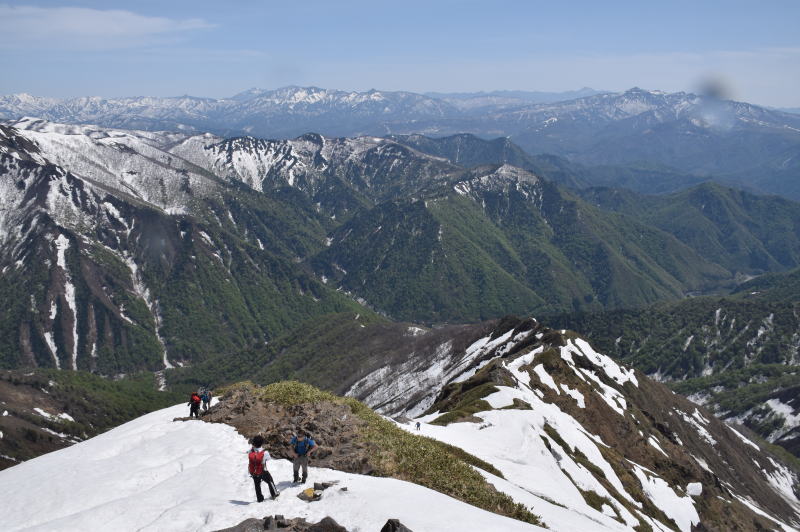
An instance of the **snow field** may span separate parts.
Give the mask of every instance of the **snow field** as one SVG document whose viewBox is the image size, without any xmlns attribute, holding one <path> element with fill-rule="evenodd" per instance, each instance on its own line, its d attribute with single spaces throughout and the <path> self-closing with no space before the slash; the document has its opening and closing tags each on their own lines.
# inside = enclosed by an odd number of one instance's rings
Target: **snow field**
<svg viewBox="0 0 800 532">
<path fill-rule="evenodd" d="M 619 504 L 614 504 L 631 526 L 627 526 L 591 508 L 573 483 L 564 473 L 565 470 L 582 489 L 595 491 L 602 496 L 610 497 L 605 489 L 581 466 L 572 461 L 563 450 L 559 460 L 547 449 L 540 436 L 546 418 L 538 408 L 550 406 L 539 402 L 532 410 L 496 410 L 480 413 L 485 423 L 455 423 L 445 426 L 422 424 L 419 433 L 458 447 L 490 463 L 503 473 L 505 480 L 479 470 L 496 488 L 529 507 L 553 530 L 582 532 L 587 531 L 628 530 L 639 522 Z M 599 452 L 589 438 L 579 431 L 570 432 L 560 425 L 557 430 L 565 441 L 582 440 L 581 449 L 594 448 L 594 453 L 585 453 L 593 463 Z M 509 398 L 520 395 L 508 387 L 486 398 L 490 403 L 511 402 Z M 608 465 L 606 474 L 618 481 L 621 490 L 621 483 Z M 438 416 L 434 414 L 419 419 L 426 422 Z M 412 432 L 416 432 L 412 425 L 399 425 Z M 550 500 L 567 507 L 562 508 Z"/>
<path fill-rule="evenodd" d="M 172 422 L 173 417 L 186 415 L 186 406 L 180 405 L 146 415 L 87 441 L 34 459 L 0 472 L 0 496 L 4 510 L 0 518 L 0 529 L 7 531 L 90 531 L 94 530 L 207 531 L 232 526 L 248 518 L 276 514 L 317 521 L 328 515 L 352 531 L 379 531 L 388 518 L 398 518 L 413 531 L 474 530 L 531 531 L 540 529 L 532 525 L 490 513 L 426 488 L 400 480 L 349 474 L 333 470 L 311 467 L 308 482 L 339 481 L 337 485 L 325 491 L 322 500 L 311 504 L 295 497 L 304 486 L 293 486 L 288 482 L 292 475 L 292 465 L 287 459 L 270 462 L 269 469 L 282 493 L 277 500 L 256 503 L 252 481 L 246 473 L 248 444 L 231 426 L 196 421 Z"/>
</svg>

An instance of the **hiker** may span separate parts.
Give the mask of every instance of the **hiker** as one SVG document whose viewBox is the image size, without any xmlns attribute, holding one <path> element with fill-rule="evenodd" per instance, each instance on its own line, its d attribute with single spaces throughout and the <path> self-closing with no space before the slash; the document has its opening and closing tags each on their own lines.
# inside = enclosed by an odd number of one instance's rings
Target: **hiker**
<svg viewBox="0 0 800 532">
<path fill-rule="evenodd" d="M 201 395 L 203 412 L 207 412 L 210 407 L 210 402 L 212 398 L 212 394 L 209 389 L 204 389 Z"/>
<path fill-rule="evenodd" d="M 249 463 L 248 467 L 248 471 L 254 481 L 257 500 L 259 502 L 264 502 L 264 497 L 261 491 L 261 482 L 264 481 L 267 485 L 270 491 L 271 497 L 273 500 L 278 497 L 279 493 L 276 488 L 272 477 L 267 468 L 267 462 L 271 457 L 268 452 L 263 448 L 264 440 L 260 435 L 252 438 L 252 447 L 248 454 Z"/>
<path fill-rule="evenodd" d="M 300 482 L 305 484 L 308 474 L 308 461 L 311 454 L 317 449 L 317 445 L 307 432 L 300 432 L 298 436 L 293 436 L 290 442 L 291 447 L 291 451 L 293 455 L 293 469 L 294 477 L 293 482 L 296 483 Z M 299 480 L 299 471 L 302 465 L 302 481 Z"/>
<path fill-rule="evenodd" d="M 416 430 L 420 430 L 421 425 L 419 421 L 417 421 L 416 424 Z"/>
<path fill-rule="evenodd" d="M 191 394 L 190 400 L 188 404 L 190 407 L 190 418 L 194 417 L 199 419 L 199 414 L 201 401 L 201 397 L 196 391 Z"/>
</svg>

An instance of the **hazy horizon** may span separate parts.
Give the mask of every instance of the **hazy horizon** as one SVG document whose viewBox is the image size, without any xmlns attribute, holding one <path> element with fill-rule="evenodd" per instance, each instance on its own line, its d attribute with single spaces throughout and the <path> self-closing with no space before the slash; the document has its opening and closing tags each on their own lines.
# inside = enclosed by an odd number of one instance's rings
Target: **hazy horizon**
<svg viewBox="0 0 800 532">
<path fill-rule="evenodd" d="M 313 0 L 294 6 L 245 0 L 232 4 L 178 1 L 167 3 L 144 0 L 130 7 L 120 1 L 45 1 L 0 3 L 0 94 L 26 93 L 48 97 L 100 96 L 104 97 L 189 95 L 216 98 L 229 97 L 253 87 L 274 88 L 292 85 L 363 91 L 372 89 L 429 93 L 513 91 L 564 92 L 590 87 L 617 93 L 636 86 L 652 90 L 698 92 L 710 84 L 721 88 L 724 97 L 774 107 L 800 107 L 800 34 L 795 27 L 800 15 L 800 4 L 786 0 L 761 4 L 753 1 L 673 2 L 667 5 L 620 2 L 608 5 L 579 1 L 568 6 L 522 1 L 499 1 L 489 6 L 481 2 L 446 0 L 430 3 L 413 0 L 400 5 L 382 5 L 359 0 L 334 4 Z"/>
</svg>

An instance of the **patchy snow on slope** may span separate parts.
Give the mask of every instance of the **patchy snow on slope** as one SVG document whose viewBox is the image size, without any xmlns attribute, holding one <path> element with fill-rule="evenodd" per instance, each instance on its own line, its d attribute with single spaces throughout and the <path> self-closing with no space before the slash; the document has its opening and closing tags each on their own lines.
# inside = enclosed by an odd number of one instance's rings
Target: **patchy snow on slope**
<svg viewBox="0 0 800 532">
<path fill-rule="evenodd" d="M 760 448 L 754 443 L 739 432 L 732 427 L 728 425 L 728 427 L 732 432 L 735 436 L 736 436 L 744 443 L 755 449 L 755 450 L 760 451 Z"/>
<path fill-rule="evenodd" d="M 66 421 L 75 422 L 74 418 L 67 413 L 51 414 L 38 407 L 33 408 L 34 412 L 43 417 L 51 421 Z"/>
<path fill-rule="evenodd" d="M 49 348 L 53 358 L 56 369 L 60 369 L 60 361 L 57 354 L 57 347 L 54 340 L 52 332 L 46 331 L 42 334 L 44 335 L 45 341 Z"/>
<path fill-rule="evenodd" d="M 755 513 L 764 517 L 775 523 L 779 526 L 786 532 L 795 532 L 798 530 L 778 520 L 757 506 L 754 502 L 747 498 L 741 497 L 732 492 L 732 494 L 735 498 L 750 509 Z"/>
<path fill-rule="evenodd" d="M 690 532 L 693 525 L 701 522 L 698 513 L 690 496 L 680 497 L 669 486 L 666 481 L 641 467 L 635 465 L 634 472 L 642 486 L 644 492 L 653 503 L 668 516 L 673 519 L 682 532 Z"/>
<path fill-rule="evenodd" d="M 568 386 L 562 383 L 560 387 L 565 393 L 575 399 L 577 403 L 580 408 L 585 408 L 585 400 L 583 394 L 576 389 L 572 389 Z"/>
<path fill-rule="evenodd" d="M 667 453 L 663 450 L 657 439 L 653 436 L 650 436 L 649 440 L 648 438 L 648 443 L 662 454 L 667 457 L 669 457 Z"/>
<path fill-rule="evenodd" d="M 800 510 L 800 501 L 795 493 L 794 488 L 798 481 L 798 476 L 786 467 L 778 463 L 769 456 L 769 461 L 775 469 L 771 472 L 764 473 L 771 485 L 776 489 L 783 499 L 796 509 Z"/>
<path fill-rule="evenodd" d="M 523 331 L 515 334 L 513 329 L 494 339 L 488 336 L 479 339 L 469 346 L 461 357 L 454 358 L 452 342 L 448 341 L 438 346 L 432 355 L 425 357 L 413 357 L 396 367 L 384 366 L 360 379 L 344 395 L 361 397 L 363 401 L 382 413 L 389 414 L 402 414 L 414 417 L 426 411 L 433 403 L 439 391 L 444 384 L 451 382 L 462 382 L 470 378 L 483 366 L 483 362 L 475 362 L 490 355 L 499 356 L 507 352 L 529 335 L 531 331 Z M 414 393 L 425 394 L 410 410 L 404 411 L 404 405 Z M 365 395 L 365 390 L 373 390 Z"/>
<path fill-rule="evenodd" d="M 620 385 L 624 385 L 627 382 L 631 382 L 638 387 L 638 381 L 632 368 L 628 369 L 618 364 L 611 358 L 597 352 L 583 339 L 578 338 L 570 342 L 580 353 L 584 355 L 595 365 L 600 367 L 605 371 L 606 375 Z"/>
<path fill-rule="evenodd" d="M 179 405 L 144 416 L 84 442 L 31 460 L 0 472 L 0 498 L 3 502 L 3 531 L 97 530 L 98 524 L 109 530 L 209 531 L 231 526 L 251 517 L 260 518 L 267 514 L 281 514 L 289 518 L 302 517 L 315 522 L 328 515 L 350 530 L 379 531 L 388 518 L 397 518 L 415 532 L 437 532 L 450 529 L 475 530 L 534 531 L 537 527 L 479 509 L 423 487 L 399 480 L 350 474 L 332 470 L 311 467 L 309 476 L 312 481 L 339 481 L 338 485 L 328 489 L 319 502 L 307 503 L 295 497 L 304 486 L 290 485 L 292 465 L 288 460 L 274 460 L 268 465 L 282 494 L 277 500 L 256 504 L 252 481 L 246 474 L 248 442 L 230 426 L 197 421 L 173 422 L 174 417 L 185 415 L 185 405 Z M 42 486 L 47 486 L 47 509 L 41 510 Z"/>
<path fill-rule="evenodd" d="M 133 257 L 126 253 L 122 258 L 129 269 L 131 273 L 131 281 L 136 295 L 142 299 L 150 312 L 154 320 L 156 338 L 161 346 L 162 354 L 162 361 L 164 365 L 164 369 L 170 369 L 174 367 L 168 359 L 168 355 L 165 342 L 161 334 L 162 326 L 162 318 L 158 299 L 151 298 L 149 289 L 144 282 L 138 266 Z"/>
<path fill-rule="evenodd" d="M 708 472 L 713 474 L 713 472 L 710 468 L 705 460 L 696 456 L 692 455 L 690 455 L 698 464 L 701 468 Z"/>
<path fill-rule="evenodd" d="M 557 394 L 561 393 L 559 389 L 554 380 L 546 370 L 542 364 L 539 364 L 533 368 L 533 371 L 542 383 L 548 387 L 554 390 Z"/>
<path fill-rule="evenodd" d="M 33 409 L 35 413 L 49 420 L 53 420 L 57 417 L 37 407 L 34 407 Z"/>
<path fill-rule="evenodd" d="M 172 145 L 185 138 L 184 134 L 166 133 L 156 133 L 89 126 L 65 125 L 35 119 L 25 118 L 9 124 L 18 129 L 21 136 L 35 143 L 41 151 L 41 156 L 75 175 L 117 190 L 121 190 L 168 212 L 184 212 L 194 196 L 204 197 L 217 188 L 213 180 L 199 173 L 196 168 L 182 159 L 163 150 L 163 146 Z M 52 201 L 59 200 L 63 209 L 70 210 L 71 191 L 63 179 L 55 191 L 51 184 L 51 191 L 62 198 L 47 198 Z M 63 225 L 64 216 L 59 216 L 58 224 Z"/>
<path fill-rule="evenodd" d="M 75 288 L 72 282 L 71 275 L 67 267 L 65 255 L 70 245 L 70 241 L 65 235 L 60 233 L 54 242 L 57 252 L 57 264 L 62 270 L 65 278 L 64 285 L 64 295 L 69 309 L 72 315 L 72 333 L 73 349 L 71 355 L 72 370 L 77 370 L 78 333 L 77 326 L 77 307 L 75 299 Z"/>
<path fill-rule="evenodd" d="M 766 403 L 771 409 L 784 418 L 783 428 L 790 430 L 795 427 L 800 426 L 800 412 L 797 412 L 792 406 L 782 402 L 778 399 L 769 399 Z"/>
<path fill-rule="evenodd" d="M 394 412 L 401 408 L 410 395 L 421 389 L 435 389 L 436 385 L 445 382 L 448 375 L 454 372 L 451 368 L 452 342 L 448 341 L 438 346 L 430 360 L 420 360 L 411 358 L 396 368 L 384 366 L 362 378 L 358 381 L 347 391 L 346 395 L 355 396 L 361 396 L 362 391 L 376 388 L 362 400 L 380 411 Z M 426 410 L 434 402 L 435 394 L 418 402 L 409 415 L 418 415 Z"/>
<path fill-rule="evenodd" d="M 706 428 L 702 426 L 701 422 L 697 420 L 703 420 L 707 425 L 708 420 L 701 416 L 696 408 L 694 414 L 691 416 L 679 410 L 674 410 L 682 419 L 695 428 L 700 437 L 702 438 L 711 445 L 716 445 L 716 441 Z"/>
<path fill-rule="evenodd" d="M 410 326 L 407 330 L 407 334 L 410 336 L 418 336 L 423 335 L 427 332 L 426 330 L 419 327 L 414 326 Z"/>
</svg>

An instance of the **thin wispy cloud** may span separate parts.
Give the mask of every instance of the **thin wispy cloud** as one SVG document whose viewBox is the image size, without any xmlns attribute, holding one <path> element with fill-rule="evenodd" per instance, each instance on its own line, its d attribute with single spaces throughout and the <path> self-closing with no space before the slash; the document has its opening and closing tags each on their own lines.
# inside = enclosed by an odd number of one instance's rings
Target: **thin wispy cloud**
<svg viewBox="0 0 800 532">
<path fill-rule="evenodd" d="M 394 89 L 448 92 L 505 89 L 560 91 L 586 86 L 619 91 L 635 86 L 672 91 L 697 91 L 712 82 L 725 86 L 730 97 L 773 106 L 798 107 L 800 79 L 800 40 L 794 23 L 800 15 L 800 2 L 728 2 L 724 0 L 663 2 L 620 1 L 611 6 L 594 2 L 565 3 L 518 0 L 483 2 L 406 0 L 403 10 L 382 2 L 307 0 L 301 3 L 253 1 L 247 2 L 123 2 L 119 0 L 0 0 L 0 93 L 26 92 L 53 96 L 150 94 L 155 95 L 186 94 L 228 96 L 250 86 L 313 85 L 345 89 Z"/>
<path fill-rule="evenodd" d="M 100 50 L 152 45 L 178 40 L 183 33 L 210 28 L 214 26 L 200 18 L 181 19 L 141 15 L 127 10 L 105 10 L 77 7 L 60 7 L 48 8 L 0 4 L 0 49 L 43 49 Z"/>
</svg>

